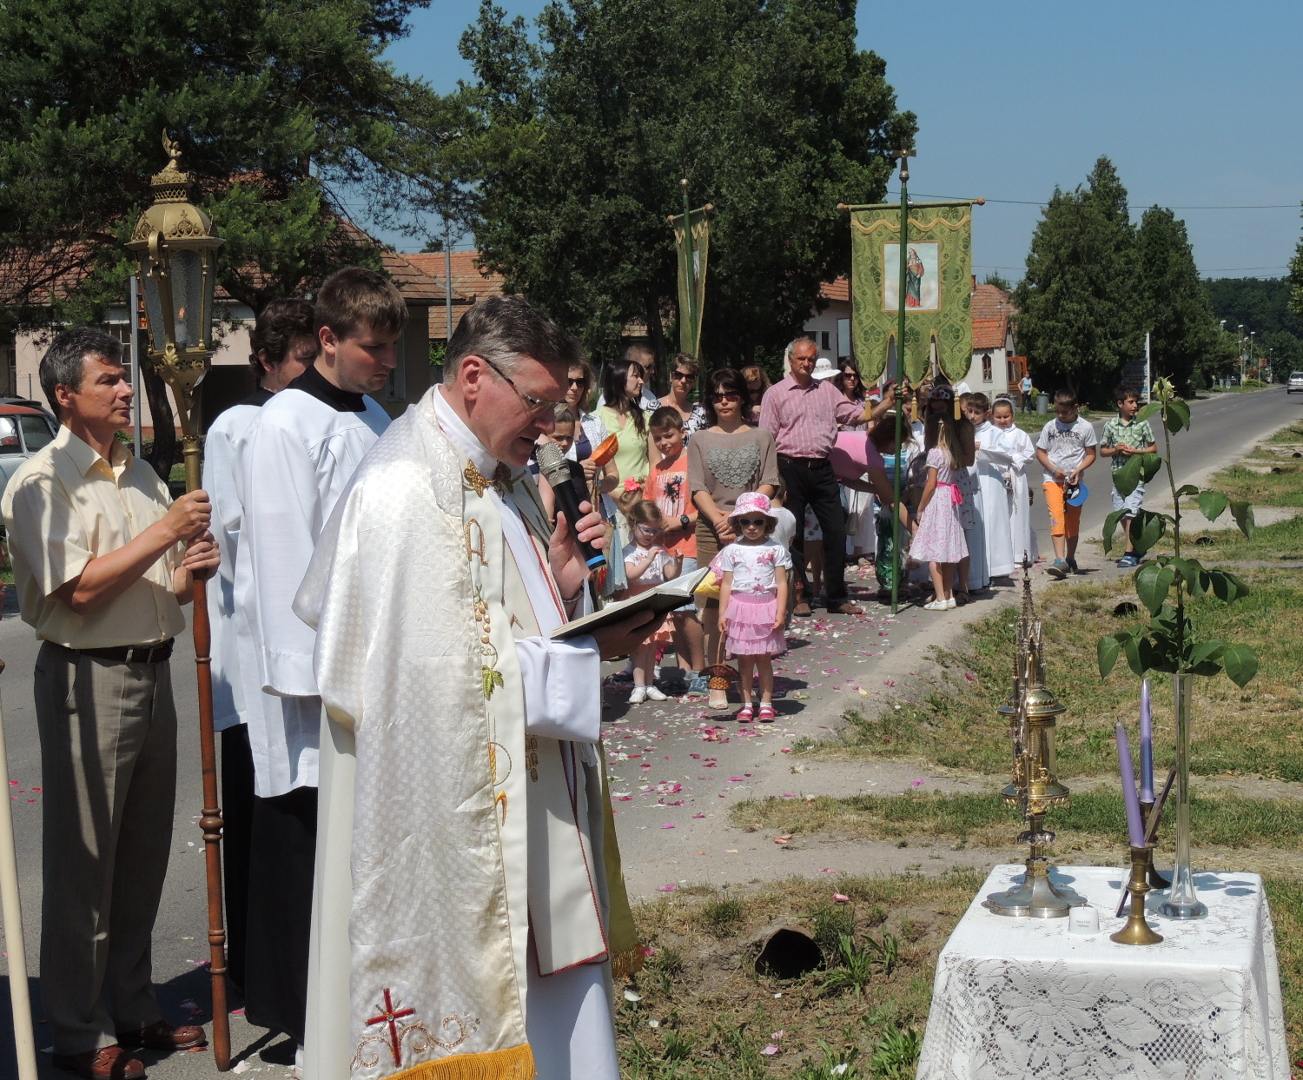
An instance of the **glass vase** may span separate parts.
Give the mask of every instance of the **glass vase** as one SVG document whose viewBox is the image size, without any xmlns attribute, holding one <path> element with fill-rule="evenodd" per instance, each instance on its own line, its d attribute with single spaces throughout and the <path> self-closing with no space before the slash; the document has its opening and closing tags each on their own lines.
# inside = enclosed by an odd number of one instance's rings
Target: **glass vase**
<svg viewBox="0 0 1303 1080">
<path fill-rule="evenodd" d="M 1169 895 L 1160 908 L 1161 915 L 1176 919 L 1194 919 L 1204 917 L 1208 909 L 1198 898 L 1194 885 L 1190 854 L 1189 744 L 1193 707 L 1193 694 L 1196 676 L 1188 674 L 1174 674 L 1173 679 L 1176 737 L 1176 786 L 1177 810 L 1175 859 Z"/>
</svg>

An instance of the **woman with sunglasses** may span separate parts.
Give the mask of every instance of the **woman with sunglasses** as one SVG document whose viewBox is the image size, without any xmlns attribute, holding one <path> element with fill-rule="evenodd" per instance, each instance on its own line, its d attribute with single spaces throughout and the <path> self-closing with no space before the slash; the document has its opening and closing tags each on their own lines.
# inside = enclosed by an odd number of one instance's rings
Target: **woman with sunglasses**
<svg viewBox="0 0 1303 1080">
<path fill-rule="evenodd" d="M 586 482 L 591 486 L 598 467 L 590 459 L 594 449 L 610 434 L 596 414 L 587 409 L 593 380 L 591 367 L 583 360 L 569 368 L 565 403 L 578 419 L 574 433 L 574 440 L 566 455 L 568 459 L 578 462 L 583 469 Z M 604 468 L 603 490 L 608 493 L 614 489 L 617 483 L 616 469 L 613 463 L 608 463 Z"/>
<path fill-rule="evenodd" d="M 769 498 L 776 492 L 779 479 L 777 453 L 773 437 L 767 430 L 747 425 L 751 402 L 745 381 L 737 369 L 723 368 L 710 373 L 704 406 L 709 425 L 698 431 L 688 447 L 688 483 L 692 500 L 699 512 L 696 534 L 698 565 L 708 565 L 722 547 L 739 538 L 729 517 L 739 496 L 748 491 L 759 491 Z M 708 664 L 717 663 L 720 633 L 718 600 L 700 600 L 705 638 L 705 657 Z M 708 706 L 713 709 L 728 709 L 726 691 L 710 691 Z"/>
<path fill-rule="evenodd" d="M 683 421 L 684 446 L 688 445 L 693 434 L 708 424 L 706 411 L 704 405 L 692 402 L 692 395 L 695 389 L 699 366 L 698 362 L 687 353 L 678 353 L 670 364 L 670 391 L 657 402 L 660 407 L 672 407 L 678 411 Z M 651 448 L 651 457 L 656 458 L 654 444 Z"/>
<path fill-rule="evenodd" d="M 762 367 L 757 364 L 747 364 L 740 369 L 750 397 L 751 404 L 745 417 L 746 422 L 753 425 L 759 425 L 760 404 L 766 390 L 770 387 L 771 383 L 769 378 Z"/>
</svg>

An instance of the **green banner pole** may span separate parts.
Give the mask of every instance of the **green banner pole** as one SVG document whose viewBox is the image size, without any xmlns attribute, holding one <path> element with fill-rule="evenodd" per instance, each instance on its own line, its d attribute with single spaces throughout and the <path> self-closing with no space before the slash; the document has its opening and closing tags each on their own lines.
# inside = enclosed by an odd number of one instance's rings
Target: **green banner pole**
<svg viewBox="0 0 1303 1080">
<path fill-rule="evenodd" d="M 904 373 L 905 308 L 908 228 L 908 202 L 907 191 L 909 150 L 901 150 L 900 155 L 900 213 L 898 309 L 896 355 L 897 369 L 895 386 L 897 399 L 895 463 L 893 479 L 894 494 L 891 610 L 893 615 L 897 613 L 902 569 L 900 508 L 902 483 L 901 470 L 901 445 L 903 437 L 903 419 L 905 404 L 902 393 Z"/>
<path fill-rule="evenodd" d="M 680 184 L 683 202 L 684 224 L 684 248 L 686 255 L 686 291 L 687 311 L 679 313 L 685 324 L 686 332 L 680 334 L 681 349 L 686 353 L 693 353 L 696 334 L 695 292 L 696 288 L 694 265 L 694 248 L 687 178 L 682 178 Z"/>
</svg>

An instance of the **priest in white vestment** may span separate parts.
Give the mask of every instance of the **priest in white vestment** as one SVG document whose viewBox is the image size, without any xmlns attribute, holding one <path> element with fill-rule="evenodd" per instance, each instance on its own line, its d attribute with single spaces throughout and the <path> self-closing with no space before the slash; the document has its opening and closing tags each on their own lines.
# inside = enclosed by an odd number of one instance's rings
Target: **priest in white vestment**
<svg viewBox="0 0 1303 1080">
<path fill-rule="evenodd" d="M 260 409 L 243 455 L 238 494 L 244 511 L 236 556 L 234 595 L 237 610 L 249 626 L 255 662 L 257 700 L 245 703 L 255 783 L 250 858 L 249 910 L 244 994 L 246 1017 L 253 1024 L 289 1034 L 301 1050 L 305 1042 L 310 928 L 318 811 L 318 747 L 324 721 L 312 667 L 314 635 L 293 613 L 292 604 L 319 534 L 356 468 L 389 423 L 389 415 L 370 395 L 383 389 L 398 361 L 397 345 L 407 314 L 402 296 L 382 273 L 353 266 L 334 273 L 322 284 L 313 307 L 317 352 L 312 365 Z"/>
<path fill-rule="evenodd" d="M 433 388 L 388 430 L 368 455 L 323 533 L 294 608 L 317 632 L 315 672 L 329 722 L 320 757 L 321 793 L 305 1075 L 315 1080 L 382 1077 L 618 1080 L 610 997 L 611 944 L 600 766 L 600 658 L 625 654 L 653 628 L 641 615 L 591 637 L 554 642 L 548 634 L 583 608 L 586 572 L 567 522 L 549 523 L 525 467 L 537 437 L 549 432 L 578 343 L 515 296 L 479 302 L 464 316 L 448 347 L 444 386 Z M 601 519 L 584 504 L 577 532 L 592 543 L 602 536 Z"/>
</svg>

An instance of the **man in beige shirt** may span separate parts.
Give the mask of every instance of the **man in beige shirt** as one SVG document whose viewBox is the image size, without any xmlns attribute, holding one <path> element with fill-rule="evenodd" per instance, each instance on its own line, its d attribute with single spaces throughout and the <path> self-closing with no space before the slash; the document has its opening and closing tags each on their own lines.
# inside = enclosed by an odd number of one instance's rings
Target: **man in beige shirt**
<svg viewBox="0 0 1303 1080">
<path fill-rule="evenodd" d="M 176 781 L 176 720 L 168 662 L 174 637 L 186 626 L 179 604 L 190 601 L 195 573 L 208 573 L 217 566 L 217 549 L 209 532 L 210 502 L 201 490 L 171 502 L 165 484 L 115 436 L 130 423 L 132 392 L 116 340 L 97 330 L 81 329 L 60 333 L 40 362 L 40 383 L 62 423 L 57 437 L 17 471 L 0 501 L 22 615 L 43 642 L 35 666 L 35 698 L 44 784 L 41 985 L 57 1066 L 95 1080 L 144 1076 L 144 1066 L 128 1052 L 139 1047 L 166 1052 L 203 1044 L 202 1027 L 174 1027 L 161 1017 L 151 982 L 151 937 L 168 862 Z"/>
</svg>

